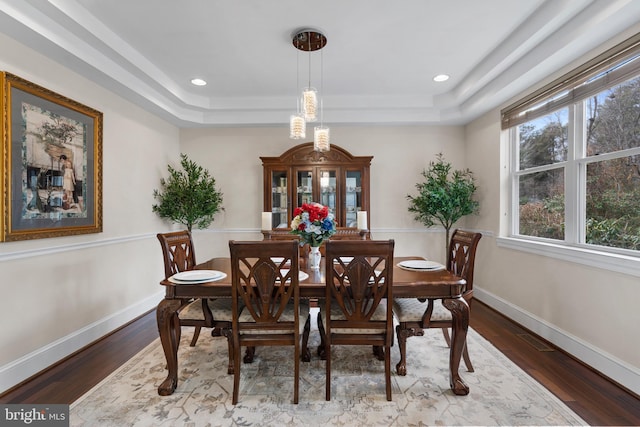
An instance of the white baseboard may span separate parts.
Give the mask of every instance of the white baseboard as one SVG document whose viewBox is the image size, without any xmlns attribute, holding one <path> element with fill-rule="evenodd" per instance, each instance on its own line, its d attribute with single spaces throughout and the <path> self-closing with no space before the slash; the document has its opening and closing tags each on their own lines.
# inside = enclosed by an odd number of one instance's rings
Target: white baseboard
<svg viewBox="0 0 640 427">
<path fill-rule="evenodd" d="M 0 394 L 57 362 L 139 316 L 156 307 L 159 302 L 164 298 L 164 290 L 105 318 L 99 320 L 85 327 L 32 352 L 0 368 Z"/>
<path fill-rule="evenodd" d="M 535 333 L 604 375 L 636 394 L 640 395 L 640 369 L 620 360 L 604 351 L 591 345 L 526 311 L 479 287 L 474 286 L 474 298 L 484 303 Z"/>
</svg>

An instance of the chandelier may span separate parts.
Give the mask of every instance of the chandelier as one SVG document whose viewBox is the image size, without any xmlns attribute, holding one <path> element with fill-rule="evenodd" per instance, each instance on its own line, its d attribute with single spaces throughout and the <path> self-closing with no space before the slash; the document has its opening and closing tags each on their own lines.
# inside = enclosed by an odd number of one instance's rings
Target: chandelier
<svg viewBox="0 0 640 427">
<path fill-rule="evenodd" d="M 290 116 L 290 138 L 295 139 L 302 139 L 306 137 L 306 123 L 316 122 L 318 117 L 319 110 L 320 125 L 314 127 L 314 150 L 319 151 L 329 151 L 330 145 L 329 128 L 323 125 L 323 107 L 322 98 L 318 104 L 318 92 L 315 88 L 311 86 L 311 52 L 320 50 L 326 45 L 327 41 L 326 37 L 319 30 L 311 29 L 295 30 L 292 36 L 292 42 L 294 47 L 299 50 L 308 53 L 308 59 L 309 63 L 308 72 L 308 85 L 303 89 L 302 94 L 297 103 L 297 113 Z M 320 93 L 322 93 L 323 85 L 323 63 L 322 52 L 320 52 L 321 56 L 320 66 Z M 299 66 L 297 72 L 297 78 L 299 75 Z M 297 89 L 299 91 L 299 83 Z"/>
</svg>

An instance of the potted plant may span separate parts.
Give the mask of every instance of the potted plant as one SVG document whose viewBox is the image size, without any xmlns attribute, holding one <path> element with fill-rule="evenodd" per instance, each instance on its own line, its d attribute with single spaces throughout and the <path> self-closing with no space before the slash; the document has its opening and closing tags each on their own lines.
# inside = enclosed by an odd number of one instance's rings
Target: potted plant
<svg viewBox="0 0 640 427">
<path fill-rule="evenodd" d="M 469 169 L 451 171 L 452 167 L 450 163 L 445 161 L 443 154 L 439 153 L 436 161 L 430 162 L 429 169 L 421 172 L 425 180 L 416 184 L 418 196 L 407 195 L 410 202 L 408 210 L 414 214 L 414 219 L 429 227 L 440 223 L 446 231 L 445 255 L 449 250 L 450 231 L 454 223 L 464 216 L 477 213 L 479 208 L 479 203 L 472 198 L 477 188 L 473 174 Z"/>
<path fill-rule="evenodd" d="M 169 176 L 166 180 L 162 178 L 160 182 L 162 188 L 154 190 L 153 196 L 159 202 L 151 207 L 160 217 L 185 225 L 190 232 L 193 226 L 197 228 L 206 228 L 213 222 L 215 213 L 225 209 L 222 206 L 223 197 L 222 193 L 216 189 L 215 179 L 211 177 L 208 171 L 191 160 L 185 154 L 181 154 L 181 165 L 183 170 L 178 170 L 168 165 Z"/>
</svg>

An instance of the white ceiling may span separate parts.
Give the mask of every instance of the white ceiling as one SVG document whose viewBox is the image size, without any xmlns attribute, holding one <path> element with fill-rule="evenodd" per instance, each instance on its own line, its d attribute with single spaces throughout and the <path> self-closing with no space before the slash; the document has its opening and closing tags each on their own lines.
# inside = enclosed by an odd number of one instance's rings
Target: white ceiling
<svg viewBox="0 0 640 427">
<path fill-rule="evenodd" d="M 229 125 L 287 125 L 289 115 L 295 111 L 298 88 L 308 84 L 311 59 L 311 85 L 321 89 L 325 124 L 463 124 L 496 107 L 622 31 L 640 22 L 640 0 L 359 0 L 125 0 L 0 0 L 0 31 L 16 39 L 181 127 Z M 328 41 L 324 49 L 310 54 L 296 50 L 290 41 L 293 30 L 310 27 L 322 30 Z M 189 82 L 194 76 L 208 80 L 208 86 L 196 87 Z M 446 83 L 436 83 L 431 79 L 442 72 L 452 76 Z M 320 72 L 321 55 L 324 73 L 321 85 Z"/>
</svg>

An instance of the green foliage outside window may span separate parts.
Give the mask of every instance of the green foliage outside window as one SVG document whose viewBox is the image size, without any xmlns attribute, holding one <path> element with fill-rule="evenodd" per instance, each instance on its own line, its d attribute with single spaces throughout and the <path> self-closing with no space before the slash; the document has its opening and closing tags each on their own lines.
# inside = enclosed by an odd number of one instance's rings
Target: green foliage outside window
<svg viewBox="0 0 640 427">
<path fill-rule="evenodd" d="M 194 226 L 198 228 L 207 228 L 213 221 L 216 213 L 225 208 L 222 207 L 223 195 L 216 188 L 215 178 L 211 177 L 208 171 L 191 160 L 185 154 L 181 154 L 181 165 L 183 170 L 179 170 L 168 165 L 169 178 L 160 180 L 161 188 L 154 190 L 153 196 L 159 203 L 152 205 L 152 210 L 161 217 L 186 226 L 190 232 Z"/>
<path fill-rule="evenodd" d="M 586 218 L 585 243 L 640 251 L 640 156 L 636 154 L 625 156 L 588 163 L 586 170 L 586 197 L 584 209 Z M 586 157 L 596 158 L 597 156 L 640 147 L 640 76 L 585 100 L 586 120 Z M 559 197 L 557 189 L 563 187 L 564 173 L 541 172 L 520 178 L 520 209 L 519 234 L 564 240 L 564 190 Z M 568 131 L 566 123 L 559 115 L 550 114 L 544 126 L 536 127 L 528 123 L 520 125 L 520 170 L 537 166 L 565 161 Z"/>
</svg>

